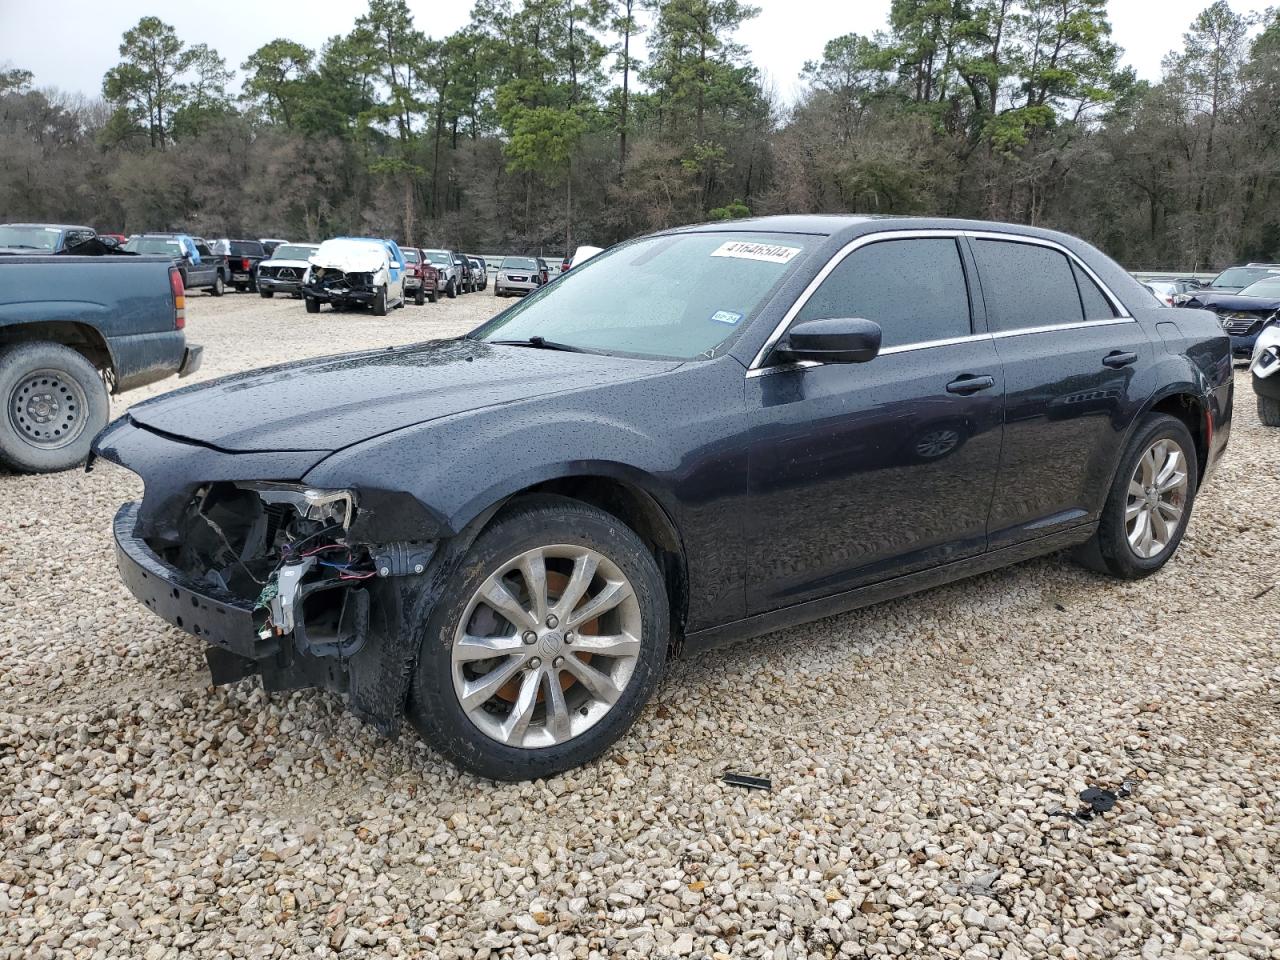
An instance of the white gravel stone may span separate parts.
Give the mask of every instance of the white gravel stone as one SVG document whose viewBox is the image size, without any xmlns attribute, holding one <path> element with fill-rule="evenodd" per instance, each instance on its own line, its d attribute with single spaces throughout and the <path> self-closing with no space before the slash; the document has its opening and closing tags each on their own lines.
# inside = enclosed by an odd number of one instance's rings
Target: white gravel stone
<svg viewBox="0 0 1280 960">
<path fill-rule="evenodd" d="M 111 466 L 44 477 L 0 477 L 0 960 L 36 958 L 489 957 L 589 960 L 657 956 L 732 958 L 924 957 L 1031 958 L 1169 957 L 1280 958 L 1280 808 L 1280 631 L 1279 571 L 1280 432 L 1259 426 L 1247 378 L 1240 374 L 1229 455 L 1201 494 L 1180 556 L 1162 573 L 1139 583 L 1113 583 L 1053 557 L 677 663 L 634 729 L 598 762 L 540 784 L 495 785 L 456 772 L 407 730 L 395 742 L 375 736 L 327 693 L 264 694 L 254 681 L 211 689 L 198 643 L 152 616 L 119 585 L 110 548 L 110 519 L 118 504 L 141 493 L 136 477 Z M 462 333 L 508 303 L 483 292 L 388 315 L 305 314 L 297 301 L 236 295 L 189 299 L 189 335 L 207 348 L 201 379 L 288 359 Z M 1083 824 L 1059 816 L 1089 784 L 1117 787 L 1129 779 L 1134 791 L 1110 813 Z M 719 782 L 725 769 L 771 776 L 772 793 L 741 792 Z M 177 385 L 170 381 L 117 399 L 112 412 Z"/>
</svg>

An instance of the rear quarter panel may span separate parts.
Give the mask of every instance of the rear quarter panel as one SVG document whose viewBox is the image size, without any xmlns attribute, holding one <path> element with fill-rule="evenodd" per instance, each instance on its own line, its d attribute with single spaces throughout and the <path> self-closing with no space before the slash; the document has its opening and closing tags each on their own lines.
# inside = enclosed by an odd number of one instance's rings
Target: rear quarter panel
<svg viewBox="0 0 1280 960">
<path fill-rule="evenodd" d="M 126 389 L 175 372 L 182 359 L 185 337 L 175 326 L 174 306 L 168 273 L 171 260 L 163 257 L 97 257 L 51 256 L 3 258 L 0 262 L 0 327 L 47 322 L 71 322 L 94 328 L 106 342 L 113 363 L 118 389 Z"/>
</svg>

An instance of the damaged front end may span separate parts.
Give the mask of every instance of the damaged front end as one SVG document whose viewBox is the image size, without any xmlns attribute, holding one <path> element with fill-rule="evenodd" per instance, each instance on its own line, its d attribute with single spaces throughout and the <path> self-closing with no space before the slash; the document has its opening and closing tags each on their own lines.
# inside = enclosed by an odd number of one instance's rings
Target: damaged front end
<svg viewBox="0 0 1280 960">
<path fill-rule="evenodd" d="M 119 568 L 127 586 L 154 613 L 207 643 L 206 655 L 213 682 L 220 685 L 258 674 L 266 690 L 283 690 L 314 686 L 349 694 L 353 711 L 387 732 L 394 730 L 403 696 L 403 660 L 411 654 L 412 626 L 404 620 L 414 601 L 415 585 L 430 565 L 436 546 L 430 541 L 370 542 L 359 535 L 360 501 L 356 491 L 317 489 L 289 483 L 220 481 L 199 486 L 176 518 L 174 536 L 144 539 L 138 535 L 138 504 L 126 504 L 116 517 L 115 531 Z"/>
<path fill-rule="evenodd" d="M 313 266 L 306 277 L 303 288 L 305 294 L 315 299 L 330 302 L 350 302 L 364 304 L 372 302 L 376 295 L 378 284 L 377 272 L 363 271 L 345 271 L 336 267 Z"/>
</svg>

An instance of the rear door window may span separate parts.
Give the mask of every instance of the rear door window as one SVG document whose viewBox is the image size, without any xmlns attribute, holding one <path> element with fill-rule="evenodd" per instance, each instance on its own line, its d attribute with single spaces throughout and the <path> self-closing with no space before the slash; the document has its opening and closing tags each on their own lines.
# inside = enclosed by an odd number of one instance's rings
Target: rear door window
<svg viewBox="0 0 1280 960">
<path fill-rule="evenodd" d="M 1115 312 L 1111 304 L 1098 286 L 1080 266 L 1072 260 L 1071 265 L 1075 276 L 1086 320 L 1096 320 L 1111 319 L 1115 317 Z M 1161 300 L 1161 306 L 1166 305 Z"/>
<path fill-rule="evenodd" d="M 1062 253 L 1049 247 L 1013 241 L 976 240 L 973 245 L 991 330 L 997 332 L 1081 322 L 1084 318 L 1081 296 L 1070 259 Z"/>
<path fill-rule="evenodd" d="M 869 319 L 881 325 L 884 348 L 967 336 L 972 332 L 967 285 L 956 241 L 951 238 L 918 238 L 880 241 L 854 251 L 835 267 L 796 316 L 796 321 L 839 317 Z"/>
</svg>

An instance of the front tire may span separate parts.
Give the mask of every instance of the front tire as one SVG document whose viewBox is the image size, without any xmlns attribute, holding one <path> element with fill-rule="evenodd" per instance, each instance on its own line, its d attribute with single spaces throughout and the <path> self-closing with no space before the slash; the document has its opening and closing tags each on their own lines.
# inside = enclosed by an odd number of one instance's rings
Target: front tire
<svg viewBox="0 0 1280 960">
<path fill-rule="evenodd" d="M 274 292 L 270 290 L 259 289 L 260 296 L 264 299 L 270 299 L 274 296 Z"/>
<path fill-rule="evenodd" d="M 384 287 L 379 289 L 372 303 L 372 311 L 375 316 L 384 317 L 387 315 L 387 295 L 386 288 Z"/>
<path fill-rule="evenodd" d="M 407 716 L 425 739 L 456 765 L 487 778 L 510 781 L 544 778 L 596 759 L 630 727 L 653 692 L 665 666 L 669 637 L 669 611 L 663 580 L 655 560 L 638 536 L 614 517 L 586 504 L 560 497 L 536 497 L 509 507 L 484 531 L 449 578 L 425 625 L 413 678 Z"/>
<path fill-rule="evenodd" d="M 1192 436 L 1183 421 L 1165 414 L 1152 414 L 1139 426 L 1123 454 L 1094 536 L 1077 555 L 1089 567 L 1121 579 L 1139 580 L 1161 569 L 1176 552 L 1192 514 L 1199 473 L 1198 458 Z"/>
<path fill-rule="evenodd" d="M 310 297 L 305 297 L 305 309 L 308 314 L 318 314 L 320 311 L 320 303 L 317 299 Z"/>
<path fill-rule="evenodd" d="M 66 470 L 86 460 L 93 438 L 108 423 L 109 393 L 99 372 L 83 355 L 58 343 L 38 342 L 14 345 L 0 351 L 0 399 L 5 405 L 0 417 L 0 463 L 20 472 L 39 473 Z"/>
<path fill-rule="evenodd" d="M 1257 399 L 1257 409 L 1259 418 L 1264 425 L 1272 427 L 1280 427 L 1280 399 L 1266 397 L 1259 395 Z"/>
<path fill-rule="evenodd" d="M 457 295 L 457 286 L 455 281 L 451 279 L 447 284 L 446 291 L 447 298 L 454 299 Z"/>
<path fill-rule="evenodd" d="M 423 287 L 418 287 L 415 293 L 414 302 L 416 306 L 420 306 L 424 305 L 426 299 Z"/>
</svg>

